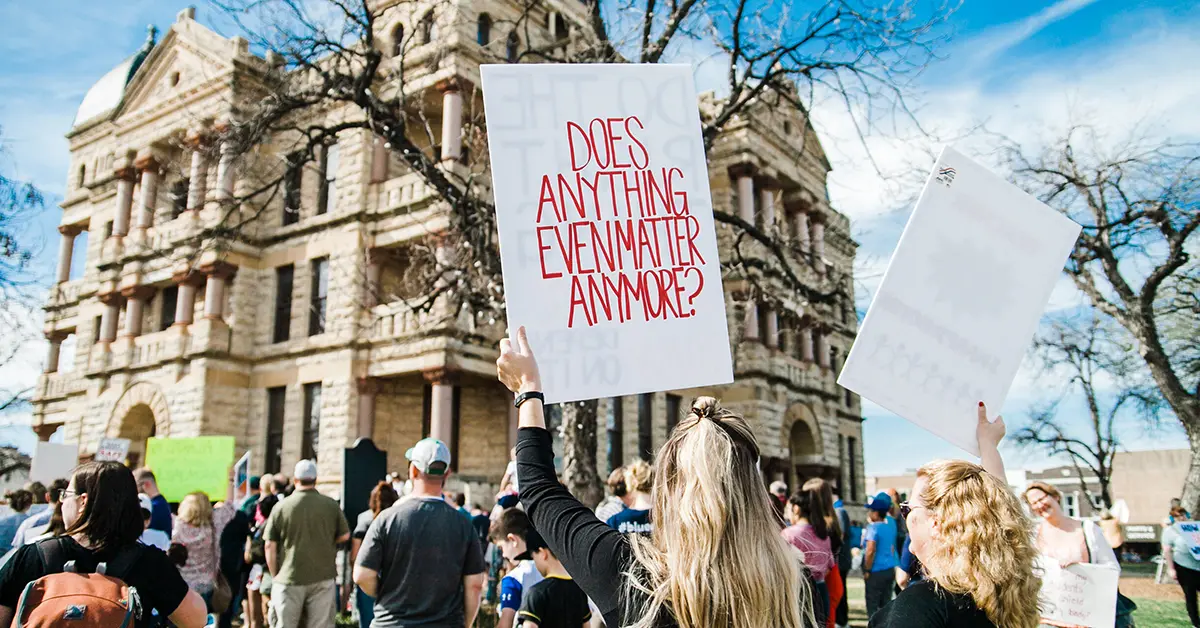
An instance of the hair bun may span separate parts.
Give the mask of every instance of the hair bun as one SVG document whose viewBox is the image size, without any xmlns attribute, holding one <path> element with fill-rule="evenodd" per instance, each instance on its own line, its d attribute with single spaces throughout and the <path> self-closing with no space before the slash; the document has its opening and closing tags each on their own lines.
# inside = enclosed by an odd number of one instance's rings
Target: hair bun
<svg viewBox="0 0 1200 628">
<path fill-rule="evenodd" d="M 716 411 L 718 406 L 716 398 L 706 396 L 702 396 L 695 399 L 692 406 L 690 414 L 700 419 L 708 418 L 716 420 Z"/>
</svg>

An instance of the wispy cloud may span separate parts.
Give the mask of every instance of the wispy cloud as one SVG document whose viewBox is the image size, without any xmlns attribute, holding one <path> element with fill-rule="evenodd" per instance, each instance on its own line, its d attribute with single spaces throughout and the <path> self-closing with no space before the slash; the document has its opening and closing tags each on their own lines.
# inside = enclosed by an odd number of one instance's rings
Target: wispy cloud
<svg viewBox="0 0 1200 628">
<path fill-rule="evenodd" d="M 986 63 L 1021 44 L 1049 26 L 1096 2 L 1098 0 L 1060 0 L 1042 10 L 1019 21 L 991 28 L 963 43 L 959 48 L 970 51 L 975 64 Z"/>
</svg>

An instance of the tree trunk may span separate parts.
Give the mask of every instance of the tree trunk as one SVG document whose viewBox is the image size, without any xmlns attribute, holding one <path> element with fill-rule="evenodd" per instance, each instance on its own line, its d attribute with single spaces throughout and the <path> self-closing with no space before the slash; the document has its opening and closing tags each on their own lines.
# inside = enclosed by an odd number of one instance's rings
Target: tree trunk
<svg viewBox="0 0 1200 628">
<path fill-rule="evenodd" d="M 1191 452 L 1191 460 L 1188 472 L 1185 478 L 1181 497 L 1181 502 L 1184 508 L 1195 515 L 1200 512 L 1200 427 L 1194 422 L 1190 425 L 1185 422 L 1185 428 L 1188 434 Z M 1185 418 L 1180 416 L 1181 421 Z"/>
<path fill-rule="evenodd" d="M 597 471 L 596 451 L 597 447 L 597 424 L 598 404 L 596 400 L 562 404 L 563 466 L 563 482 L 570 492 L 584 504 L 590 508 L 596 508 L 603 496 L 603 490 Z"/>
</svg>

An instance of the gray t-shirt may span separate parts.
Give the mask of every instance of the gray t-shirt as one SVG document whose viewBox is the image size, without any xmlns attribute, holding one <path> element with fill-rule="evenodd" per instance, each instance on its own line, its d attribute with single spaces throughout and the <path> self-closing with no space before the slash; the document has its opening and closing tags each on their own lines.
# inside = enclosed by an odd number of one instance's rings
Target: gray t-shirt
<svg viewBox="0 0 1200 628">
<path fill-rule="evenodd" d="M 373 628 L 394 628 L 460 626 L 465 622 L 463 577 L 484 572 L 486 568 L 477 535 L 466 518 L 440 498 L 410 497 L 381 512 L 370 525 L 357 558 L 357 565 L 377 571 L 379 575 Z"/>
</svg>

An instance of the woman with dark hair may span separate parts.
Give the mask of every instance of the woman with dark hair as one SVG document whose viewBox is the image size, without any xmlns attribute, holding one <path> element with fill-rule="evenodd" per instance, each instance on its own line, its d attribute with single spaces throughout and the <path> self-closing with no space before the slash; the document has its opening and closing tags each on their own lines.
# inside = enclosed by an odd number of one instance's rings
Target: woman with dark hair
<svg viewBox="0 0 1200 628">
<path fill-rule="evenodd" d="M 264 533 L 265 523 L 279 499 L 279 495 L 273 491 L 262 496 L 256 506 L 254 520 L 258 522 L 253 528 L 246 542 L 245 561 L 250 567 L 247 584 L 247 613 L 246 628 L 265 628 L 271 582 L 266 562 Z"/>
<path fill-rule="evenodd" d="M 30 491 L 23 489 L 19 489 L 6 494 L 8 506 L 14 513 L 0 519 L 0 553 L 7 552 L 12 548 L 14 538 L 21 525 L 31 514 L 30 509 L 33 504 L 33 495 Z"/>
<path fill-rule="evenodd" d="M 782 531 L 783 537 L 792 545 L 802 552 L 807 575 L 813 585 L 813 612 L 818 626 L 825 626 L 830 602 L 825 578 L 835 564 L 830 538 L 828 523 L 824 515 L 824 503 L 819 487 L 806 486 L 791 496 L 788 501 L 787 514 L 792 525 Z"/>
<path fill-rule="evenodd" d="M 137 489 L 132 472 L 117 462 L 89 462 L 77 468 L 63 496 L 61 503 L 66 532 L 63 536 L 44 540 L 21 547 L 0 572 L 0 627 L 11 624 L 19 598 L 28 584 L 46 575 L 62 572 L 67 561 L 74 561 L 80 572 L 93 571 L 100 562 L 115 566 L 107 574 L 119 578 L 136 590 L 142 602 L 136 623 L 139 628 L 149 626 L 153 611 L 167 618 L 179 628 L 201 628 L 207 620 L 205 604 L 198 594 L 191 591 L 175 567 L 160 550 L 143 546 L 138 541 L 144 529 Z M 117 567 L 122 561 L 131 565 L 126 570 Z"/>
<path fill-rule="evenodd" d="M 385 480 L 379 482 L 372 490 L 369 497 L 369 509 L 361 513 L 358 518 L 352 536 L 350 562 L 354 565 L 364 539 L 371 524 L 380 512 L 392 506 L 400 498 L 390 482 Z M 361 588 L 355 586 L 355 602 L 359 615 L 359 626 L 370 626 L 374 617 L 373 607 L 375 600 L 363 592 Z"/>
</svg>

